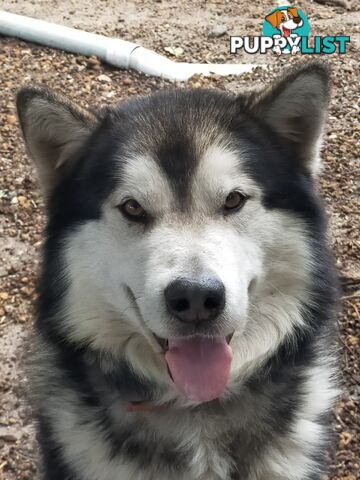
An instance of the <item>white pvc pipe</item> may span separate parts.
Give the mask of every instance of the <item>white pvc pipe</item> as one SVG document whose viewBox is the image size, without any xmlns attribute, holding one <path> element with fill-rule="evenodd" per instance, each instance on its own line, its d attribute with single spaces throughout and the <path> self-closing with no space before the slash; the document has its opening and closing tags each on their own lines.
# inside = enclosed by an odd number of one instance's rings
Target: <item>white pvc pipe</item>
<svg viewBox="0 0 360 480">
<path fill-rule="evenodd" d="M 131 68 L 150 75 L 159 76 L 167 79 L 181 81 L 186 80 L 195 74 L 204 74 L 235 75 L 250 71 L 260 65 L 252 64 L 201 64 L 179 63 L 172 61 L 165 57 L 131 42 L 110 38 L 100 35 L 87 32 L 16 14 L 0 11 L 0 34 L 16 37 L 29 41 L 87 56 L 95 55 L 111 65 L 122 68 Z"/>
</svg>

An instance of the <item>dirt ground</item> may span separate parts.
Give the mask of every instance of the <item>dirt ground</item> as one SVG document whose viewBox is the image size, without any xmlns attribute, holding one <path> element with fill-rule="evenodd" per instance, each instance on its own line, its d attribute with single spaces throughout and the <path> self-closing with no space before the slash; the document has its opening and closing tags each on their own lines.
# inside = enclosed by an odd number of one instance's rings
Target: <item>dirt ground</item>
<svg viewBox="0 0 360 480">
<path fill-rule="evenodd" d="M 25 401 L 26 379 L 21 369 L 25 341 L 31 330 L 35 285 L 42 229 L 44 225 L 43 204 L 37 185 L 35 174 L 25 154 L 16 119 L 14 103 L 15 93 L 22 84 L 43 83 L 67 95 L 84 106 L 96 103 L 108 104 L 139 93 L 144 94 L 173 85 L 169 82 L 130 71 L 113 69 L 97 60 L 53 50 L 11 38 L 0 37 L 0 385 L 0 480 L 38 480 L 36 462 L 37 454 L 31 413 Z M 359 218 L 360 208 L 358 192 L 360 175 L 359 154 L 360 147 L 359 64 L 360 13 L 358 2 L 348 2 L 349 9 L 302 0 L 296 3 L 307 14 L 314 35 L 351 35 L 351 46 L 345 55 L 328 55 L 324 58 L 333 68 L 333 92 L 323 154 L 324 163 L 320 185 L 330 217 L 330 241 L 334 249 L 342 287 L 342 309 L 338 316 L 343 392 L 333 415 L 333 427 L 336 434 L 333 451 L 329 452 L 330 471 L 327 480 L 356 480 L 360 478 L 360 421 L 359 417 L 360 377 L 359 365 L 360 353 L 360 281 Z M 292 63 L 303 59 L 275 57 L 271 54 L 259 56 L 229 56 L 229 35 L 260 35 L 263 16 L 276 6 L 275 2 L 262 0 L 257 2 L 219 0 L 207 1 L 186 0 L 182 2 L 154 0 L 139 1 L 99 0 L 86 3 L 73 0 L 49 1 L 3 0 L 0 5 L 2 9 L 133 41 L 171 57 L 165 47 L 182 48 L 177 61 L 266 63 L 268 67 L 240 77 L 197 77 L 180 86 L 219 88 L 235 92 L 260 87 Z M 226 33 L 219 37 L 213 36 L 214 27 L 226 28 Z"/>
</svg>

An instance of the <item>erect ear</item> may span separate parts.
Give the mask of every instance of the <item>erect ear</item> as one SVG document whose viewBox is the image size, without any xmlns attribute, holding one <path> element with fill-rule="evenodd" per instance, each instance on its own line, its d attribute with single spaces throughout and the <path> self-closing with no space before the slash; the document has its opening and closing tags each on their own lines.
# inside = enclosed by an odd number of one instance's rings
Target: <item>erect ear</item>
<svg viewBox="0 0 360 480">
<path fill-rule="evenodd" d="M 275 83 L 259 95 L 254 94 L 250 101 L 250 111 L 262 121 L 267 124 L 301 161 L 310 172 L 316 171 L 319 161 L 319 153 L 329 97 L 329 70 L 323 63 L 311 62 L 292 69 L 285 77 Z"/>
<path fill-rule="evenodd" d="M 278 28 L 278 26 L 280 23 L 281 16 L 281 12 L 279 10 L 275 10 L 274 12 L 266 16 L 265 19 L 271 24 L 273 28 Z"/>
<path fill-rule="evenodd" d="M 89 137 L 97 125 L 97 118 L 90 112 L 75 105 L 67 99 L 50 91 L 44 87 L 32 87 L 22 89 L 17 96 L 17 109 L 20 122 L 27 149 L 37 168 L 40 182 L 45 194 L 48 194 L 61 178 L 63 174 L 73 168 L 76 160 L 76 153 Z"/>
</svg>

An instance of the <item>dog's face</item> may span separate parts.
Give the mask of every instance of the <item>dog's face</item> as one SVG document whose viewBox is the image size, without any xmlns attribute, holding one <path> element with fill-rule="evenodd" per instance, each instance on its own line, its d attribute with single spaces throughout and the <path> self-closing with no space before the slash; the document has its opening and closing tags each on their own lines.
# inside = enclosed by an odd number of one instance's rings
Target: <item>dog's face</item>
<svg viewBox="0 0 360 480">
<path fill-rule="evenodd" d="M 19 114 L 28 148 L 37 165 L 48 200 L 48 260 L 53 284 L 63 292 L 54 314 L 55 328 L 71 341 L 114 356 L 126 356 L 134 369 L 165 382 L 169 381 L 162 351 L 168 349 L 167 364 L 180 387 L 192 378 L 183 379 L 181 369 L 189 357 L 201 365 L 200 348 L 207 363 L 214 363 L 211 372 L 223 377 L 202 399 L 193 391 L 189 398 L 201 400 L 211 399 L 220 392 L 222 382 L 227 382 L 226 370 L 236 371 L 273 350 L 301 321 L 301 303 L 309 297 L 312 255 L 307 243 L 315 211 L 312 201 L 312 178 L 327 99 L 327 75 L 321 67 L 312 66 L 294 72 L 272 89 L 261 94 L 238 98 L 217 92 L 176 90 L 137 99 L 96 114 L 86 112 L 45 90 L 31 89 L 20 93 L 18 102 Z M 58 251 L 53 256 L 54 244 Z"/>
<path fill-rule="evenodd" d="M 286 37 L 290 35 L 292 31 L 302 26 L 303 25 L 303 21 L 299 15 L 298 10 L 294 7 L 288 7 L 290 8 L 280 10 L 276 10 L 270 15 L 266 16 L 266 20 L 275 28 L 281 31 L 282 35 Z"/>
</svg>

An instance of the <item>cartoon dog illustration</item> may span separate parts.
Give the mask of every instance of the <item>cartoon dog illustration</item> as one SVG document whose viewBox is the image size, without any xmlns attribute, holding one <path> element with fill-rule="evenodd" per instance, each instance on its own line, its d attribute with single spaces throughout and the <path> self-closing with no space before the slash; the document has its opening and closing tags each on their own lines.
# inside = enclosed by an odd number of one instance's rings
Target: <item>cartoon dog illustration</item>
<svg viewBox="0 0 360 480">
<path fill-rule="evenodd" d="M 290 7 L 286 9 L 276 10 L 272 13 L 266 16 L 265 18 L 273 27 L 281 32 L 281 36 L 288 37 L 297 35 L 292 31 L 302 26 L 304 22 L 299 15 L 297 8 L 293 7 Z M 291 51 L 292 54 L 295 54 L 300 49 L 297 47 L 293 47 Z M 280 46 L 273 50 L 278 54 L 281 54 Z"/>
</svg>

